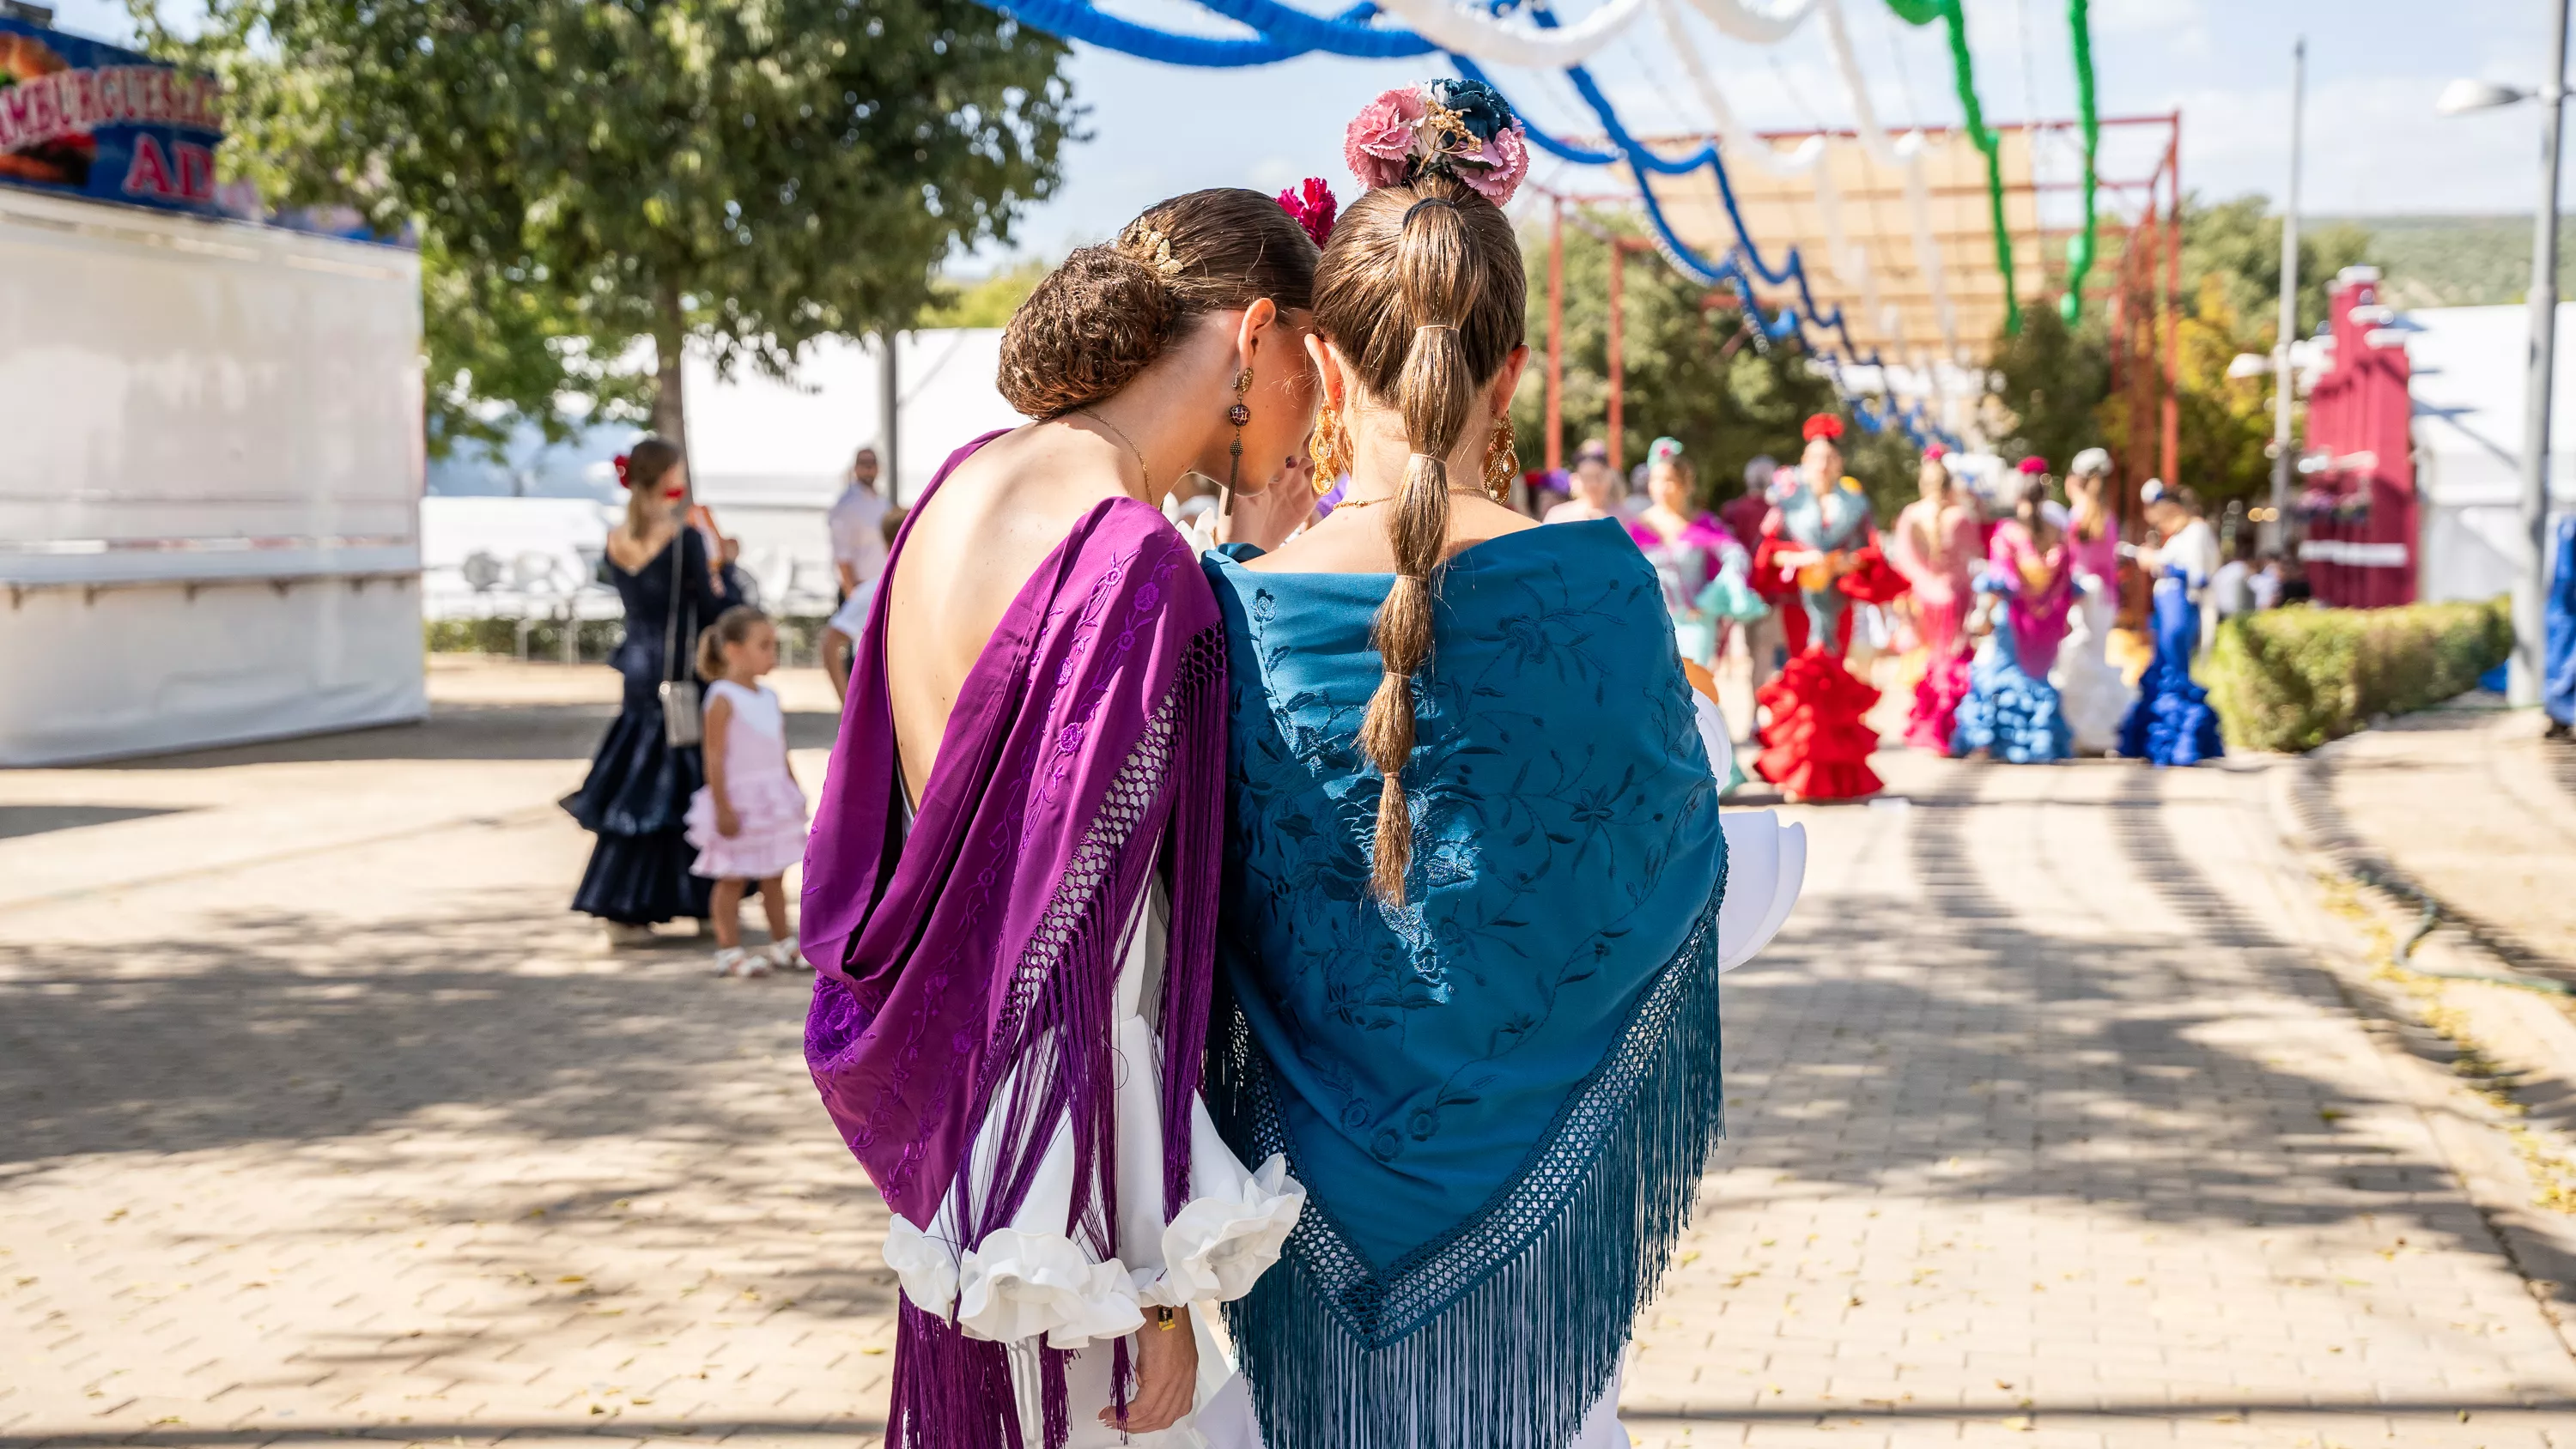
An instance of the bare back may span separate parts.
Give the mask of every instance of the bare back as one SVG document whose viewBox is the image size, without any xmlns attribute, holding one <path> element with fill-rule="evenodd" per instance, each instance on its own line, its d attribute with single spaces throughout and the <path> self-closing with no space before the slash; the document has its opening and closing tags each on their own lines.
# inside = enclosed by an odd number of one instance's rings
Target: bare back
<svg viewBox="0 0 2576 1449">
<path fill-rule="evenodd" d="M 934 769 L 950 714 L 966 681 L 1008 609 L 1039 566 L 1089 510 L 1105 500 L 1128 496 L 1111 451 L 1096 438 L 1055 428 L 1026 427 L 993 440 L 957 467 L 913 520 L 891 574 L 884 663 L 907 799 L 916 804 Z"/>
<path fill-rule="evenodd" d="M 677 524 L 665 522 L 640 535 L 630 533 L 622 526 L 609 533 L 605 545 L 605 552 L 612 563 L 622 571 L 629 574 L 637 573 L 661 553 L 677 531 Z"/>
</svg>

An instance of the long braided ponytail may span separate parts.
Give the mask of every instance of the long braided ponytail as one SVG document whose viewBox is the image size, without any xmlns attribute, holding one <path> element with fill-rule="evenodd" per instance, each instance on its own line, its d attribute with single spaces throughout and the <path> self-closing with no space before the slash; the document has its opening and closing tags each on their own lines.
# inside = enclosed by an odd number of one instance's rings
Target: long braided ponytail
<svg viewBox="0 0 2576 1449">
<path fill-rule="evenodd" d="M 1401 905 L 1412 856 L 1413 823 L 1403 776 L 1416 739 L 1415 677 L 1431 664 L 1433 606 L 1449 521 L 1450 474 L 1445 460 L 1475 422 L 1477 396 L 1523 339 L 1525 283 L 1516 237 L 1500 211 L 1467 185 L 1435 173 L 1407 186 L 1384 187 L 1361 198 L 1336 228 L 1316 275 L 1317 327 L 1355 369 L 1359 383 L 1373 399 L 1394 405 L 1402 420 L 1411 455 L 1386 523 L 1398 574 L 1375 620 L 1372 639 L 1385 668 L 1358 735 L 1361 750 L 1383 776 L 1375 833 L 1372 885 L 1381 900 Z"/>
</svg>

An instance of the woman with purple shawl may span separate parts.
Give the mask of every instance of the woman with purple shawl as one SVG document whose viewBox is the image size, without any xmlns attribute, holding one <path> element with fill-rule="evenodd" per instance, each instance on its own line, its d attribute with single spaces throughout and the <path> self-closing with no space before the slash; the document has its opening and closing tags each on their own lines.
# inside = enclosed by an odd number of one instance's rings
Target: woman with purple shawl
<svg viewBox="0 0 2576 1449">
<path fill-rule="evenodd" d="M 1317 248 L 1272 200 L 1247 191 L 1204 191 L 1149 208 L 1113 245 L 1079 249 L 1023 305 L 1003 342 L 1000 390 L 1037 423 L 960 448 L 912 509 L 864 627 L 805 865 L 803 943 L 817 973 L 805 1052 L 825 1107 L 892 1210 L 885 1255 L 902 1286 L 887 1442 L 891 1449 L 1046 1449 L 1113 1444 L 1196 1446 L 1229 1414 L 1242 1425 L 1249 1411 L 1204 1323 L 1204 1306 L 1241 1296 L 1274 1260 L 1304 1198 L 1278 1158 L 1250 1171 L 1223 1145 L 1200 1099 L 1220 866 L 1226 669 L 1216 607 L 1194 552 L 1155 505 L 1190 470 L 1252 493 L 1276 478 L 1312 419 L 1314 384 L 1301 350 Z"/>
</svg>

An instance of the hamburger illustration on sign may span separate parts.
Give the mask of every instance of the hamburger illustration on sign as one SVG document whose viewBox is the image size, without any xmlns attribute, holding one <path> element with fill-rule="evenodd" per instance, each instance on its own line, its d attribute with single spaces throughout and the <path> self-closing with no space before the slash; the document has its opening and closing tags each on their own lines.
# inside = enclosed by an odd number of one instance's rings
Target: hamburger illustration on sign
<svg viewBox="0 0 2576 1449">
<path fill-rule="evenodd" d="M 210 78 L 186 73 L 136 53 L 15 19 L 0 18 L 0 184 L 69 192 L 97 199 L 203 212 L 215 210 L 215 152 L 222 138 L 219 85 Z"/>
</svg>

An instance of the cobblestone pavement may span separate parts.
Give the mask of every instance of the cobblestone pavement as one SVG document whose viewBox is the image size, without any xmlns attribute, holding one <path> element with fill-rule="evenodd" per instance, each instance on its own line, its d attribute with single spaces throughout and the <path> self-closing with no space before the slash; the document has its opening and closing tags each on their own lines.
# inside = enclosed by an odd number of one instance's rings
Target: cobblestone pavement
<svg viewBox="0 0 2576 1449">
<path fill-rule="evenodd" d="M 875 1258 L 883 1211 L 822 1120 L 797 1060 L 803 993 L 791 982 L 716 983 L 693 942 L 610 958 L 564 909 L 587 840 L 548 803 L 575 783 L 609 697 L 590 674 L 444 670 L 432 726 L 118 768 L 0 775 L 0 1449 L 73 1441 L 184 1445 L 536 1441 L 872 1443 L 881 1412 L 893 1288 Z M 1802 812 L 1816 838 L 1808 895 L 1776 949 L 1730 978 L 1731 1127 L 1667 1295 L 1644 1319 L 1623 1412 L 1640 1445 L 1926 1443 L 2576 1446 L 2576 1363 L 2444 1162 L 2420 1112 L 2299 933 L 2289 867 L 2243 772 L 1979 768 L 1890 757 L 1900 803 Z M 800 744 L 828 735 L 815 680 L 788 681 Z"/>
<path fill-rule="evenodd" d="M 2544 717 L 2536 710 L 2505 711 L 2496 695 L 2479 693 L 2331 744 L 2310 757 L 2343 826 L 2358 844 L 2435 897 L 2500 955 L 2522 967 L 2576 981 L 2576 744 L 2543 739 Z"/>
</svg>

